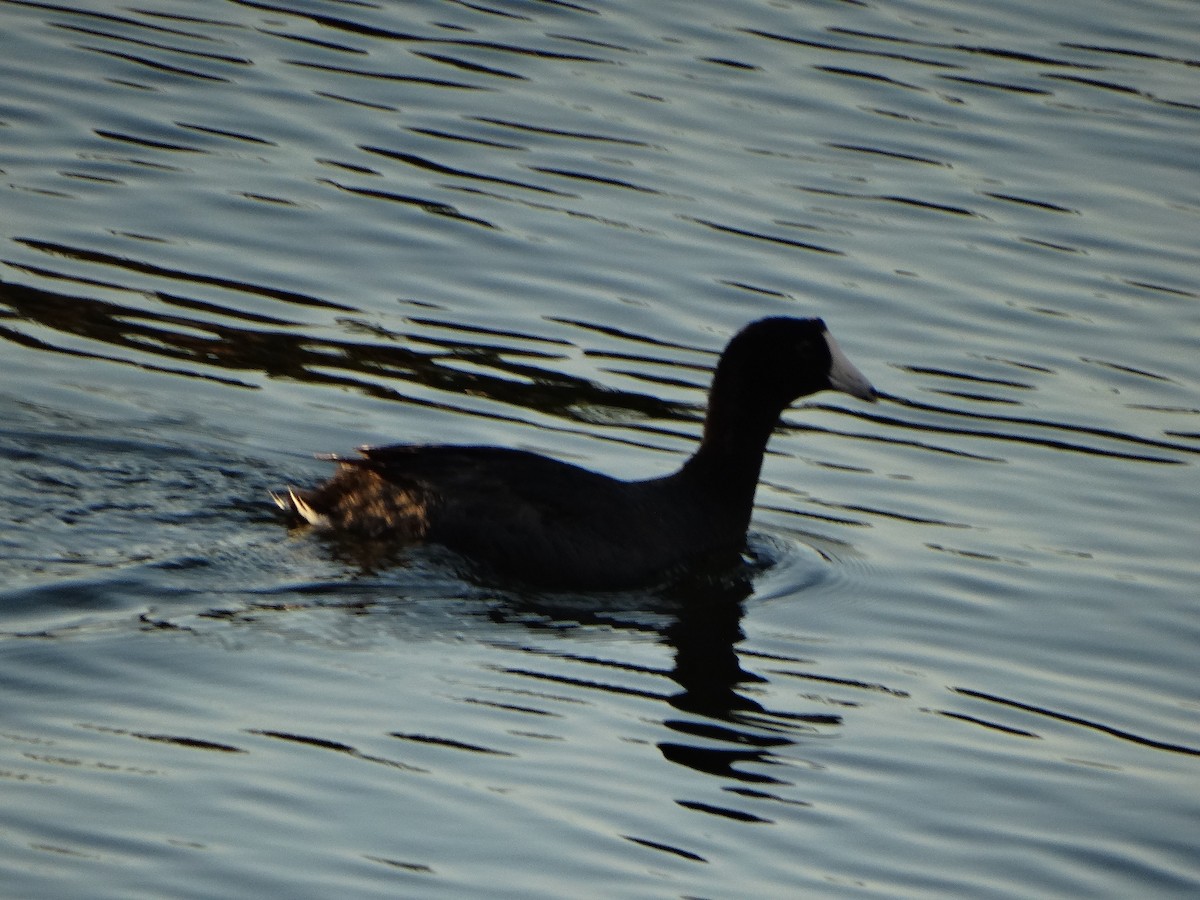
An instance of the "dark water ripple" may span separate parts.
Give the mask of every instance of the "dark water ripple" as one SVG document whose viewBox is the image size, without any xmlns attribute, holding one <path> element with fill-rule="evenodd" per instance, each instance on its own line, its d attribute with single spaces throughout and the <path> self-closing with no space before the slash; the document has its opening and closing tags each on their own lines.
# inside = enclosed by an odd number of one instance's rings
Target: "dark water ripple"
<svg viewBox="0 0 1200 900">
<path fill-rule="evenodd" d="M 1033 714 L 1054 720 L 1058 722 L 1094 730 L 1118 739 L 1127 741 L 1153 749 L 1193 756 L 1200 756 L 1200 748 L 1171 743 L 1152 739 L 1077 716 L 1033 706 L 1016 700 L 990 695 L 964 688 L 955 688 L 956 693 L 966 697 Z M 1025 732 L 990 723 L 982 723 L 997 728 L 1016 733 L 1021 736 L 1037 736 L 1031 732 Z"/>
<path fill-rule="evenodd" d="M 413 381 L 454 394 L 473 394 L 513 406 L 578 420 L 578 410 L 605 407 L 656 419 L 696 420 L 696 412 L 629 392 L 617 392 L 553 372 L 553 364 L 562 354 L 527 350 L 520 343 L 544 340 L 536 336 L 489 333 L 489 341 L 517 338 L 520 344 L 472 344 L 420 335 L 419 342 L 437 348 L 418 352 L 398 345 L 417 336 L 383 332 L 367 323 L 343 322 L 347 326 L 358 324 L 364 334 L 387 337 L 386 343 L 321 339 L 292 331 L 272 332 L 259 328 L 236 328 L 205 318 L 165 314 L 0 282 L 0 301 L 11 309 L 10 317 L 54 331 L 86 338 L 108 349 L 100 353 L 65 348 L 0 325 L 0 332 L 16 342 L 43 349 L 115 361 L 111 347 L 197 363 L 203 366 L 252 372 L 321 384 L 340 384 L 385 397 L 405 397 L 379 379 Z M 1180 463 L 1183 459 L 1149 451 L 1173 451 L 1186 457 L 1200 452 L 1195 445 L 1130 435 L 1113 430 L 945 407 L 883 394 L 884 400 L 907 410 L 934 414 L 935 422 L 920 422 L 883 413 L 854 412 L 855 417 L 891 426 L 874 440 L 914 447 L 920 443 L 903 436 L 904 431 L 1032 444 L 1060 450 L 1145 462 Z M 36 249 L 177 280 L 198 282 L 300 305 L 352 310 L 326 300 L 255 286 L 161 270 L 147 264 L 43 245 Z M 263 325 L 295 325 L 282 319 L 154 292 L 163 303 Z M 209 379 L 224 384 L 254 388 L 254 383 L 200 371 L 137 362 L 125 356 L 124 361 L 153 370 Z M 955 427 L 949 423 L 957 417 L 984 423 L 982 428 Z M 43 268 L 30 274 L 77 281 Z M 1080 443 L 1078 437 L 1101 439 L 1111 446 Z M 119 288 L 116 284 L 88 281 L 92 287 Z M 1142 452 L 1121 451 L 1120 445 L 1140 446 Z M 939 377 L 970 378 L 956 373 L 936 372 Z M 470 362 L 470 372 L 455 367 L 455 363 Z"/>
</svg>

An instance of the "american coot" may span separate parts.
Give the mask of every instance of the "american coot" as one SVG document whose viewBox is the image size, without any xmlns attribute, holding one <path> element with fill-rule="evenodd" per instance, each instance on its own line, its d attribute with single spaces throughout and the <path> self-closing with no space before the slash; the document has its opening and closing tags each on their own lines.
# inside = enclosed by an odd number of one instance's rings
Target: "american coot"
<svg viewBox="0 0 1200 900">
<path fill-rule="evenodd" d="M 327 457 L 340 464 L 333 478 L 310 491 L 288 490 L 274 501 L 295 518 L 353 541 L 434 542 L 504 575 L 538 586 L 580 589 L 617 589 L 660 582 L 691 565 L 731 564 L 743 549 L 765 448 L 782 411 L 795 399 L 826 389 L 841 390 L 867 402 L 876 399 L 873 387 L 842 353 L 822 320 L 777 317 L 755 321 L 732 338 L 719 359 L 712 384 L 702 440 L 694 454 L 673 474 L 642 481 L 625 481 L 526 451 L 481 446 L 407 445 L 359 448 L 359 458 Z"/>
</svg>

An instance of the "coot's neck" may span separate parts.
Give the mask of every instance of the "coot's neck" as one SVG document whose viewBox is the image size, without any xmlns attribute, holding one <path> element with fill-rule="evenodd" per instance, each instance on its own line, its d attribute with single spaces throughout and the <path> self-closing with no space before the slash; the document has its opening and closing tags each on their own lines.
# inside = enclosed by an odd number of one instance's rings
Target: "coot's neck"
<svg viewBox="0 0 1200 900">
<path fill-rule="evenodd" d="M 719 378 L 713 388 L 701 443 L 694 455 L 685 463 L 678 476 L 691 489 L 720 504 L 743 532 L 750 520 L 755 492 L 767 443 L 785 405 L 766 403 L 759 396 L 747 402 L 745 396 L 729 396 L 724 390 Z"/>
</svg>

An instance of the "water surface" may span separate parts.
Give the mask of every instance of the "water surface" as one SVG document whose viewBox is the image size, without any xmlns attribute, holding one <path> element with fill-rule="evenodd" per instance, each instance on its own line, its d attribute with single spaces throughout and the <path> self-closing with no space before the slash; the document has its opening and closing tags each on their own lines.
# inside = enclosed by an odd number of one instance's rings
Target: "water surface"
<svg viewBox="0 0 1200 900">
<path fill-rule="evenodd" d="M 1187 896 L 1200 889 L 1197 628 L 1200 280 L 1197 275 L 1200 22 L 1188 4 L 712 4 L 209 2 L 117 5 L 0 2 L 0 685 L 0 869 L 12 896 L 705 896 Z M 286 532 L 266 491 L 324 475 L 312 452 L 401 439 L 523 446 L 633 479 L 673 469 L 694 446 L 715 353 L 744 322 L 766 314 L 821 315 L 884 397 L 877 406 L 822 394 L 788 412 L 767 457 L 745 569 L 686 589 L 602 596 L 546 595 L 467 580 L 435 552 L 367 569 L 314 537 Z"/>
</svg>

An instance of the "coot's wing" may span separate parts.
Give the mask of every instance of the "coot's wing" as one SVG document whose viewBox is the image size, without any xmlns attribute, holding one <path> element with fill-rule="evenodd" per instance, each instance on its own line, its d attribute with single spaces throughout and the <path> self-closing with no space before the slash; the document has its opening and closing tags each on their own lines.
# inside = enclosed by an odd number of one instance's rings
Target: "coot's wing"
<svg viewBox="0 0 1200 900">
<path fill-rule="evenodd" d="M 568 463 L 523 450 L 482 446 L 436 445 L 394 445 L 358 448 L 361 459 L 338 459 L 342 463 L 367 468 L 394 483 L 406 486 L 418 485 L 439 495 L 445 502 L 481 504 L 500 498 L 555 510 L 581 502 L 588 497 L 603 495 L 621 482 L 602 474 Z"/>
<path fill-rule="evenodd" d="M 645 489 L 631 492 L 632 484 L 572 464 L 520 450 L 486 447 L 404 445 L 362 449 L 363 459 L 355 463 L 374 472 L 401 490 L 427 497 L 428 538 L 470 557 L 543 584 L 568 583 L 580 586 L 602 586 L 645 576 L 645 570 L 659 567 L 651 545 L 659 528 L 646 519 Z"/>
</svg>

